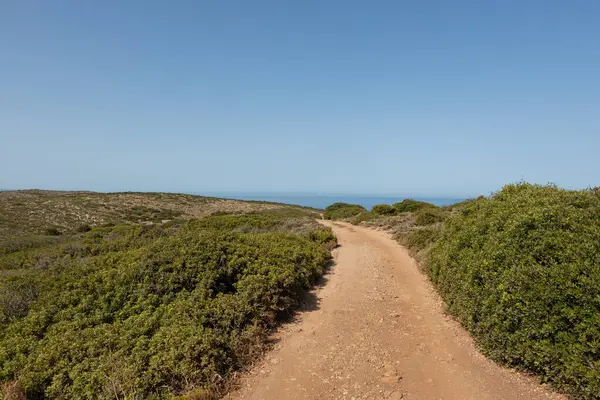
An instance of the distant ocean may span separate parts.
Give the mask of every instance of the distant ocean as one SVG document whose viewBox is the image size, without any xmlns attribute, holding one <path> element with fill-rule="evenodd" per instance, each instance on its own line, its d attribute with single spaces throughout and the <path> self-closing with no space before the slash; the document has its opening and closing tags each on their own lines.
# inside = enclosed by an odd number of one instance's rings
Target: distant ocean
<svg viewBox="0 0 600 400">
<path fill-rule="evenodd" d="M 401 196 L 378 196 L 356 195 L 305 195 L 283 194 L 279 195 L 273 194 L 253 194 L 209 193 L 193 193 L 193 194 L 243 200 L 257 200 L 297 205 L 322 209 L 336 202 L 342 202 L 354 204 L 359 204 L 368 209 L 377 204 L 392 204 L 401 201 L 406 198 L 413 198 L 417 200 L 426 201 L 439 206 L 450 205 L 465 200 L 465 198 L 439 197 Z"/>
</svg>

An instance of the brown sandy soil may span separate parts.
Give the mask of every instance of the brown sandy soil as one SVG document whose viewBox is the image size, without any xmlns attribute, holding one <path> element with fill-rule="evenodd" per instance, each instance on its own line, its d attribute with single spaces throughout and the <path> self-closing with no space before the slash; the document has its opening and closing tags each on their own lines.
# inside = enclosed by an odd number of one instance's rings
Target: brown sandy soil
<svg viewBox="0 0 600 400">
<path fill-rule="evenodd" d="M 534 379 L 499 366 L 481 356 L 467 332 L 443 312 L 442 302 L 427 279 L 419 270 L 406 251 L 383 232 L 339 223 L 325 222 L 335 230 L 341 245 L 334 251 L 335 265 L 325 279 L 325 284 L 311 294 L 304 309 L 295 321 L 283 327 L 276 336 L 277 343 L 264 359 L 242 378 L 239 389 L 229 395 L 228 399 L 424 399 L 480 400 L 493 399 L 565 399 L 537 383 Z"/>
</svg>

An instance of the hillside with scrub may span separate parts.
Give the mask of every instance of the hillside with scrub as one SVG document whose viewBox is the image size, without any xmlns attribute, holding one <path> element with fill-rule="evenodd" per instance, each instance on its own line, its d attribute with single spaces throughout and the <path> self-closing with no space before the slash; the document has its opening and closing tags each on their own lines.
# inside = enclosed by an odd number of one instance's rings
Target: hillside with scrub
<svg viewBox="0 0 600 400">
<path fill-rule="evenodd" d="M 218 397 L 226 390 L 232 373 L 245 367 L 261 353 L 269 333 L 299 305 L 306 290 L 316 283 L 328 267 L 336 240 L 331 231 L 316 222 L 314 210 L 278 205 L 158 194 L 20 193 L 2 193 L 4 240 L 0 244 L 0 380 L 3 399 L 209 399 Z M 16 221 L 27 221 L 24 227 L 16 227 Z"/>
<path fill-rule="evenodd" d="M 354 213 L 344 220 L 360 225 L 386 230 L 411 250 L 445 302 L 448 311 L 472 334 L 483 353 L 494 360 L 516 369 L 535 373 L 541 380 L 576 399 L 600 399 L 600 189 L 564 190 L 552 185 L 544 186 L 521 183 L 508 185 L 492 195 L 445 207 L 409 200 L 397 204 L 376 206 L 369 212 Z"/>
<path fill-rule="evenodd" d="M 303 209 L 299 207 L 258 201 L 245 201 L 172 193 L 148 193 L 134 192 L 112 193 L 34 190 L 21 190 L 17 191 L 0 191 L 0 240 L 18 236 L 70 233 L 106 223 L 132 223 L 149 224 L 160 223 L 172 220 L 183 220 L 202 217 L 216 213 L 245 213 L 281 208 Z"/>
<path fill-rule="evenodd" d="M 229 391 L 234 375 L 260 360 L 271 332 L 296 311 L 306 293 L 330 267 L 338 233 L 342 245 L 336 252 L 337 266 L 326 296 L 318 300 L 323 310 L 308 317 L 309 325 L 300 324 L 287 336 L 301 353 L 288 351 L 259 371 L 281 368 L 282 375 L 274 375 L 265 383 L 276 397 L 297 383 L 295 364 L 311 365 L 302 382 L 311 385 L 314 369 L 328 376 L 360 362 L 363 369 L 376 374 L 365 386 L 378 393 L 382 384 L 396 384 L 389 394 L 401 399 L 403 382 L 414 372 L 413 398 L 431 397 L 437 387 L 420 382 L 422 367 L 441 385 L 448 384 L 440 357 L 455 356 L 462 362 L 451 367 L 454 398 L 503 398 L 493 384 L 521 397 L 528 392 L 493 365 L 482 367 L 474 349 L 459 348 L 454 341 L 466 342 L 470 333 L 482 354 L 511 369 L 535 374 L 539 380 L 574 399 L 600 400 L 600 189 L 566 190 L 557 187 L 521 183 L 508 185 L 492 195 L 442 207 L 409 198 L 394 204 L 379 204 L 368 210 L 359 205 L 336 203 L 322 211 L 306 208 L 270 203 L 232 201 L 184 195 L 125 193 L 10 192 L 1 194 L 0 283 L 0 382 L 3 400 L 42 399 L 215 399 Z M 404 251 L 386 234 L 407 247 L 444 301 L 446 311 L 465 327 L 435 336 L 429 326 L 443 327 L 443 310 L 425 299 L 436 295 Z M 393 353 L 414 355 L 372 366 L 372 362 Z M 360 357 L 336 350 L 339 343 L 363 353 Z M 535 398 L 558 398 L 539 385 Z M 470 386 L 475 373 L 492 386 Z M 316 384 L 310 392 L 321 399 L 329 394 Z M 362 335 L 360 343 L 351 340 L 350 329 Z M 294 370 L 294 380 L 276 378 Z M 420 340 L 428 343 L 412 343 L 411 331 Z M 357 396 L 364 389 L 351 387 Z"/>
</svg>

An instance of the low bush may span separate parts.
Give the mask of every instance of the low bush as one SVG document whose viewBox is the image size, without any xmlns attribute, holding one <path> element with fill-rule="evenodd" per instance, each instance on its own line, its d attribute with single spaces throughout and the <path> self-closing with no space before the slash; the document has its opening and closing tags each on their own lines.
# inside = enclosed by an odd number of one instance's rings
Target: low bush
<svg viewBox="0 0 600 400">
<path fill-rule="evenodd" d="M 330 228 L 322 228 L 324 229 L 313 230 L 307 233 L 306 236 L 311 241 L 321 245 L 328 250 L 334 249 L 338 245 L 337 239 L 333 232 Z"/>
<path fill-rule="evenodd" d="M 81 224 L 83 225 L 79 225 L 75 230 L 79 233 L 84 233 L 88 232 L 92 229 L 90 225 L 88 224 Z"/>
<path fill-rule="evenodd" d="M 442 233 L 431 249 L 426 261 L 426 270 L 446 302 L 448 309 L 474 336 L 487 355 L 511 366 L 535 372 L 545 380 L 581 399 L 600 399 L 600 198 L 592 190 L 578 191 L 561 190 L 553 186 L 539 186 L 522 183 L 505 187 L 490 198 L 480 198 L 465 204 L 461 210 L 447 219 Z"/>
<path fill-rule="evenodd" d="M 34 302 L 37 298 L 37 285 L 34 280 L 24 279 L 5 278 L 0 283 L 0 324 L 9 322 L 15 319 L 25 316 L 29 310 L 30 304 Z"/>
<path fill-rule="evenodd" d="M 168 209 L 153 209 L 148 207 L 137 205 L 125 210 L 122 216 L 123 221 L 136 222 L 141 222 L 145 221 L 152 222 L 161 222 L 164 220 L 171 220 L 180 217 L 183 213 L 180 211 Z"/>
<path fill-rule="evenodd" d="M 378 216 L 370 212 L 365 211 L 353 217 L 349 220 L 352 224 L 357 225 L 361 224 L 363 222 L 367 222 L 375 219 L 379 217 Z"/>
<path fill-rule="evenodd" d="M 405 199 L 400 202 L 393 204 L 393 207 L 396 209 L 397 213 L 410 212 L 414 212 L 423 208 L 436 208 L 435 205 L 427 202 L 410 199 Z"/>
<path fill-rule="evenodd" d="M 433 244 L 434 244 L 440 235 L 441 229 L 437 227 L 422 227 L 424 228 L 415 229 L 411 230 L 407 233 L 404 234 L 404 238 L 403 243 L 411 249 L 417 252 L 421 251 L 426 249 Z"/>
<path fill-rule="evenodd" d="M 415 212 L 415 224 L 419 226 L 423 226 L 430 225 L 443 221 L 446 217 L 447 213 L 437 208 L 427 207 L 422 208 Z"/>
<path fill-rule="evenodd" d="M 387 204 L 380 204 L 373 206 L 371 212 L 376 215 L 380 215 L 387 216 L 396 214 L 397 212 L 395 208 Z"/>
<path fill-rule="evenodd" d="M 465 209 L 469 204 L 476 200 L 481 200 L 485 198 L 485 196 L 479 196 L 478 198 L 474 199 L 472 198 L 461 201 L 457 203 L 452 204 L 441 207 L 443 209 L 447 211 L 461 211 Z"/>
<path fill-rule="evenodd" d="M 325 208 L 324 217 L 325 219 L 330 220 L 346 219 L 367 211 L 363 206 L 352 204 L 338 202 L 331 205 Z"/>
<path fill-rule="evenodd" d="M 45 229 L 44 227 L 43 233 L 49 236 L 57 236 L 61 235 L 61 233 L 59 229 L 55 227 L 46 227 Z"/>
<path fill-rule="evenodd" d="M 33 236 L 27 236 L 15 237 L 4 241 L 0 241 L 0 255 L 14 253 L 25 250 L 45 246 L 52 245 L 64 241 L 64 237 L 58 236 L 35 235 Z"/>
<path fill-rule="evenodd" d="M 192 224 L 200 228 L 225 230 L 228 231 L 235 230 L 247 232 L 252 231 L 269 230 L 281 222 L 281 219 L 270 215 L 252 214 L 237 215 L 233 214 L 226 214 L 222 215 L 215 215 L 197 220 L 191 221 Z"/>
</svg>

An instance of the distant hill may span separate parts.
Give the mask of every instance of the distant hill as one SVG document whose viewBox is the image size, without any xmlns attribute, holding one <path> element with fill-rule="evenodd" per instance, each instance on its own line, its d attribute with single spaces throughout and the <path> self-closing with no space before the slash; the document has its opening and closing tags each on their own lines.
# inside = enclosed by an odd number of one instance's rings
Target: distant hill
<svg viewBox="0 0 600 400">
<path fill-rule="evenodd" d="M 198 218 L 220 212 L 238 212 L 243 213 L 261 211 L 277 208 L 293 208 L 300 209 L 300 207 L 268 202 L 232 200 L 184 194 L 131 192 L 119 193 L 105 193 L 78 191 L 18 190 L 18 191 L 0 191 L 0 240 L 9 237 L 36 234 L 52 228 L 60 232 L 75 230 L 84 225 L 94 226 L 114 222 L 153 224 L 175 219 L 183 219 Z"/>
</svg>

